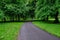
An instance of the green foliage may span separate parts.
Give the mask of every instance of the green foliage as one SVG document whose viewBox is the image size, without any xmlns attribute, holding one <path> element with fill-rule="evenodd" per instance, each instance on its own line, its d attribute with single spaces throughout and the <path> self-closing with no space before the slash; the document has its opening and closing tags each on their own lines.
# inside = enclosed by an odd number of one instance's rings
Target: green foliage
<svg viewBox="0 0 60 40">
<path fill-rule="evenodd" d="M 0 8 L 3 12 L 3 14 L 7 20 L 7 16 L 10 17 L 8 18 L 13 20 L 16 19 L 17 21 L 21 19 L 21 18 L 24 19 L 31 18 L 34 19 L 32 18 L 43 19 L 41 20 L 45 19 L 43 20 L 48 19 L 49 16 L 56 18 L 57 18 L 57 16 L 59 15 L 60 1 L 60 0 L 0 0 Z M 57 13 L 59 14 L 57 15 L 56 16 Z M 59 12 L 57 12 L 57 11 L 58 11 Z"/>
<path fill-rule="evenodd" d="M 55 18 L 55 17 L 59 16 L 57 15 L 57 11 L 60 12 L 58 11 L 60 7 L 59 0 L 37 0 L 36 4 L 36 8 L 35 12 L 36 16 L 34 17 L 38 18 L 42 19 L 41 18 L 45 19 L 47 17 L 45 16 L 50 16 Z M 59 13 L 58 12 L 58 14 L 59 14 Z"/>
<path fill-rule="evenodd" d="M 0 19 L 4 18 L 4 14 L 2 10 L 0 10 Z"/>
<path fill-rule="evenodd" d="M 9 17 L 13 19 L 14 20 L 13 18 L 15 17 L 17 21 L 17 17 L 19 21 L 20 17 L 21 18 L 25 19 L 26 15 L 30 8 L 26 6 L 28 2 L 28 0 L 24 1 L 26 0 L 5 0 L 7 1 L 3 0 L 5 1 L 0 1 L 1 3 L 0 4 L 0 8 L 3 12 L 4 15 Z"/>
</svg>

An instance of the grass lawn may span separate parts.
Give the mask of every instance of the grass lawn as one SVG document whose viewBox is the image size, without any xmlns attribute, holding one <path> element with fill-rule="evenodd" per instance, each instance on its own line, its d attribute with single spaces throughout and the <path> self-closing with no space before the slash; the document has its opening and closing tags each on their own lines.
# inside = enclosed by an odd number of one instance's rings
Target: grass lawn
<svg viewBox="0 0 60 40">
<path fill-rule="evenodd" d="M 13 22 L 9 23 L 0 23 L 0 40 L 16 40 L 17 39 L 17 35 L 20 29 L 22 24 L 24 23 L 21 22 Z"/>
<path fill-rule="evenodd" d="M 60 24 L 55 24 L 42 22 L 33 22 L 33 25 L 34 23 L 37 27 L 42 29 L 52 34 L 52 35 L 56 35 L 56 36 L 60 37 Z"/>
</svg>

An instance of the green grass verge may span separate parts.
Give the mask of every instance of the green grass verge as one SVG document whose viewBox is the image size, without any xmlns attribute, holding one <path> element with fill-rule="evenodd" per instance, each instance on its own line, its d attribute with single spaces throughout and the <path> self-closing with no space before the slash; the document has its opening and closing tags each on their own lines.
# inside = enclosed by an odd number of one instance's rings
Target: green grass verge
<svg viewBox="0 0 60 40">
<path fill-rule="evenodd" d="M 52 35 L 56 35 L 56 36 L 60 37 L 60 24 L 55 24 L 42 22 L 33 22 L 33 25 L 34 23 L 37 27 L 42 29 L 52 34 Z"/>
<path fill-rule="evenodd" d="M 0 23 L 0 40 L 16 40 L 17 38 L 17 36 L 22 24 L 24 23 L 20 22 L 12 22 L 10 23 Z"/>
</svg>

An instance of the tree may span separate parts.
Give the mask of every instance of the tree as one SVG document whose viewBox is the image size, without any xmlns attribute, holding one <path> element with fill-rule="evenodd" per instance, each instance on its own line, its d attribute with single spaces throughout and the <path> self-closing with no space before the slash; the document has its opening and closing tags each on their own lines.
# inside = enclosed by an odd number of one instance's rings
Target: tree
<svg viewBox="0 0 60 40">
<path fill-rule="evenodd" d="M 56 0 L 54 5 L 53 6 L 52 8 L 51 6 L 51 12 L 52 10 L 51 16 L 55 18 L 54 23 L 59 23 L 58 17 L 59 13 L 60 4 L 59 3 L 60 1 L 58 0 Z"/>
<path fill-rule="evenodd" d="M 36 0 L 29 0 L 29 3 L 28 1 L 27 7 L 29 7 L 28 15 L 31 16 L 29 17 L 33 19 L 35 16 L 35 12 Z"/>
<path fill-rule="evenodd" d="M 48 4 L 47 3 L 48 0 L 38 0 L 36 4 L 36 8 L 35 12 L 36 14 L 36 18 L 40 18 L 40 19 L 45 21 L 46 20 L 47 22 L 48 19 L 50 8 Z"/>
<path fill-rule="evenodd" d="M 3 11 L 1 9 L 0 11 L 0 20 L 6 21 L 6 19 Z"/>
<path fill-rule="evenodd" d="M 56 22 L 58 22 L 58 17 L 59 13 L 58 10 L 60 6 L 59 7 L 60 3 L 59 5 L 59 0 L 38 0 L 36 4 L 36 11 L 35 9 L 36 17 L 44 20 L 46 20 L 47 18 L 47 21 L 49 16 L 53 17 L 54 16 Z"/>
</svg>

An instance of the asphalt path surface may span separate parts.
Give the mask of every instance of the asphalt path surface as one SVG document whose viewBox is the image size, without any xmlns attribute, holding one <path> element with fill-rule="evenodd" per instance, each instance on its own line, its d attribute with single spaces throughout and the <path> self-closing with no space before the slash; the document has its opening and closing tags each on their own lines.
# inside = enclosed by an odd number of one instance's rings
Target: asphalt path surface
<svg viewBox="0 0 60 40">
<path fill-rule="evenodd" d="M 28 22 L 24 23 L 24 25 L 22 27 L 18 36 L 18 40 L 60 40 L 60 38 L 58 38 L 55 36 L 51 35 L 48 33 L 38 28 L 30 22 Z"/>
</svg>

